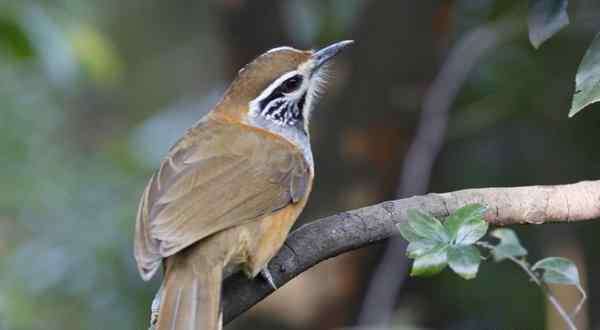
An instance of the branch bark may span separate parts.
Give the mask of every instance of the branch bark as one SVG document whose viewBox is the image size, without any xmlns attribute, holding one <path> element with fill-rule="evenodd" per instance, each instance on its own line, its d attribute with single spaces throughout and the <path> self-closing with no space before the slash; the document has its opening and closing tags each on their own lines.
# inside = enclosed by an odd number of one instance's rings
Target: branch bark
<svg viewBox="0 0 600 330">
<path fill-rule="evenodd" d="M 282 249 L 273 259 L 269 266 L 275 284 L 280 287 L 315 264 L 345 252 L 373 244 L 397 234 L 396 224 L 407 221 L 406 210 L 413 208 L 428 212 L 436 216 L 444 217 L 466 204 L 477 203 L 487 205 L 488 209 L 484 219 L 493 225 L 535 224 L 589 220 L 600 217 L 600 179 L 565 185 L 470 189 L 440 194 L 435 193 L 396 200 L 341 213 L 317 220 L 301 227 L 291 233 Z M 250 280 L 238 273 L 226 279 L 223 296 L 224 319 L 227 323 L 273 292 L 268 283 L 262 279 Z"/>
</svg>

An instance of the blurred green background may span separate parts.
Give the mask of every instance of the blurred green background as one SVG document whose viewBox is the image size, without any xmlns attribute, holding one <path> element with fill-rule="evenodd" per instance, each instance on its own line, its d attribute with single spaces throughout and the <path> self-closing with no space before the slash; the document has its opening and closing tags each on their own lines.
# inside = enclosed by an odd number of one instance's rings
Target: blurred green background
<svg viewBox="0 0 600 330">
<path fill-rule="evenodd" d="M 110 0 L 2 1 L 0 8 L 0 329 L 146 329 L 149 303 L 160 282 L 144 283 L 138 276 L 132 255 L 132 235 L 138 199 L 147 180 L 170 144 L 214 105 L 239 68 L 267 49 L 283 45 L 314 49 L 336 40 L 356 39 L 356 46 L 337 60 L 329 87 L 310 125 L 317 166 L 315 189 L 300 222 L 394 198 L 404 156 L 414 134 L 423 98 L 453 45 L 471 30 L 514 14 L 514 24 L 525 24 L 527 12 L 522 0 L 389 1 L 363 0 L 208 1 Z M 440 156 L 433 169 L 430 190 L 438 192 L 475 187 L 565 183 L 596 178 L 600 170 L 600 108 L 594 105 L 571 120 L 567 119 L 577 65 L 600 26 L 600 3 L 594 0 L 570 1 L 571 24 L 536 52 L 528 42 L 525 28 L 483 56 L 470 74 L 450 112 L 448 133 Z M 563 329 L 537 288 L 511 265 L 498 265 L 485 263 L 478 278 L 467 282 L 448 272 L 432 279 L 407 279 L 397 299 L 394 329 Z M 233 329 L 329 329 L 355 326 L 365 288 L 381 254 L 384 243 L 321 264 L 294 281 L 229 326 Z M 600 224 L 583 224 L 516 227 L 534 259 L 555 254 L 576 260 L 591 296 L 578 321 L 582 328 L 600 328 L 600 289 L 594 279 L 600 278 L 600 264 L 594 252 L 600 247 L 596 237 Z M 557 293 L 567 302 L 577 295 L 569 290 Z"/>
</svg>

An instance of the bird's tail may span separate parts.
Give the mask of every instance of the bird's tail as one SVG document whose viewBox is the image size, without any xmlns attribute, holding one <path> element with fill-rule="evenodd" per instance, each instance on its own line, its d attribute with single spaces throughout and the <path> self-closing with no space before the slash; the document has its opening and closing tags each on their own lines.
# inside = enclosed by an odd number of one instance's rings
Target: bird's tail
<svg viewBox="0 0 600 330">
<path fill-rule="evenodd" d="M 167 267 L 161 296 L 161 300 L 156 329 L 161 330 L 222 330 L 222 317 L 220 305 L 222 271 L 218 266 L 211 269 L 204 269 L 200 272 L 194 272 L 194 265 L 180 260 L 175 260 Z"/>
</svg>

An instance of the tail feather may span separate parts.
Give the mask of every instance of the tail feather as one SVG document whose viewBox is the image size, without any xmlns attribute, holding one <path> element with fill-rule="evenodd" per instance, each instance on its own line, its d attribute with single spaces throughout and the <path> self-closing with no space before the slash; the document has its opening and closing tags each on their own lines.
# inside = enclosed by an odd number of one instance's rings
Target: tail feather
<svg viewBox="0 0 600 330">
<path fill-rule="evenodd" d="M 193 265 L 173 263 L 171 267 L 167 267 L 156 330 L 222 330 L 222 325 L 220 303 L 222 272 L 218 267 L 205 270 L 201 273 L 194 273 Z"/>
</svg>

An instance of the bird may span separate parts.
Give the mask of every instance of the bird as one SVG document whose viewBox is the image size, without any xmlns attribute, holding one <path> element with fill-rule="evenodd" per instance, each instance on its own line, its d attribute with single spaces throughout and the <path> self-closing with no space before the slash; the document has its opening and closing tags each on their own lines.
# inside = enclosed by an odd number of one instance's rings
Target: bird
<svg viewBox="0 0 600 330">
<path fill-rule="evenodd" d="M 322 90 L 327 63 L 354 41 L 345 39 L 318 50 L 300 50 L 287 46 L 270 49 L 242 68 L 214 108 L 193 125 L 170 149 L 146 185 L 139 203 L 134 233 L 134 255 L 141 278 L 148 281 L 162 268 L 163 281 L 153 302 L 154 316 L 152 322 L 157 330 L 222 330 L 221 294 L 223 280 L 232 274 L 241 271 L 251 278 L 261 274 L 270 285 L 276 288 L 267 265 L 283 244 L 289 232 L 305 206 L 313 185 L 314 163 L 310 142 L 309 125 L 311 113 Z"/>
</svg>

